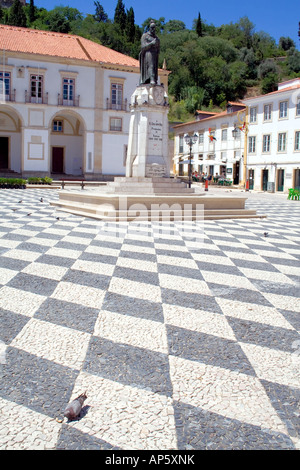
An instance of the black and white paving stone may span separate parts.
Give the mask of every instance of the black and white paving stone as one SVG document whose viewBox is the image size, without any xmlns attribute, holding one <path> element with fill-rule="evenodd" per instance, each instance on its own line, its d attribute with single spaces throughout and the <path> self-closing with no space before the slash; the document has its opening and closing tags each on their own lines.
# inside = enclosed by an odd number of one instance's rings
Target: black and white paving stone
<svg viewBox="0 0 300 470">
<path fill-rule="evenodd" d="M 46 449 L 187 450 L 222 449 L 300 449 L 300 294 L 300 202 L 287 200 L 287 195 L 250 193 L 247 206 L 269 217 L 262 219 L 205 221 L 202 239 L 193 240 L 178 222 L 166 228 L 157 223 L 123 224 L 107 227 L 101 222 L 56 211 L 48 202 L 58 197 L 58 191 L 50 189 L 0 190 L 0 311 L 1 315 L 0 344 L 0 449 Z M 70 422 L 63 418 L 63 411 L 69 401 L 85 390 L 87 397 L 80 419 Z"/>
</svg>

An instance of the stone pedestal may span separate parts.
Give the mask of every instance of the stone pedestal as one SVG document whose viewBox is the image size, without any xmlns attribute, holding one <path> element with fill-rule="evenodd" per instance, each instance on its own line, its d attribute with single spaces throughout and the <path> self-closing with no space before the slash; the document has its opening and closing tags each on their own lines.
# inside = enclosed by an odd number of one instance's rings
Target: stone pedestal
<svg viewBox="0 0 300 470">
<path fill-rule="evenodd" d="M 140 85 L 136 89 L 131 98 L 131 115 L 126 166 L 126 177 L 169 177 L 168 148 L 168 114 L 169 108 L 168 101 L 168 97 L 163 85 Z"/>
</svg>

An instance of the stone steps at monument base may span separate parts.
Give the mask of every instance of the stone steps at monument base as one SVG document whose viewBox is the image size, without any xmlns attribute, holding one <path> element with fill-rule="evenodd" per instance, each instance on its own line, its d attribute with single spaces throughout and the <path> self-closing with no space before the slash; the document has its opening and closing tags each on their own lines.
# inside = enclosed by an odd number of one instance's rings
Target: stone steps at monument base
<svg viewBox="0 0 300 470">
<path fill-rule="evenodd" d="M 174 188 L 132 188 L 119 187 L 115 188 L 107 188 L 106 192 L 110 194 L 137 195 L 137 194 L 142 195 L 162 195 L 166 194 L 170 195 L 191 194 L 195 193 L 193 192 L 195 191 L 191 188 L 183 188 L 179 191 Z"/>
<path fill-rule="evenodd" d="M 176 182 L 171 180 L 167 180 L 162 178 L 157 178 L 157 181 L 151 181 L 145 178 L 144 181 L 129 181 L 125 179 L 124 180 L 120 178 L 120 180 L 112 182 L 107 182 L 106 190 L 111 193 L 143 194 L 158 194 L 171 193 L 176 194 L 193 193 L 195 192 L 193 188 L 189 188 L 186 184 L 180 181 Z"/>
<path fill-rule="evenodd" d="M 71 213 L 79 216 L 92 218 L 100 220 L 115 222 L 123 222 L 136 220 L 143 221 L 174 221 L 174 219 L 180 221 L 202 220 L 202 214 L 195 210 L 187 210 L 175 212 L 167 210 L 168 211 L 161 210 L 157 211 L 153 210 L 137 211 L 122 211 L 114 210 L 111 205 L 107 204 L 100 205 L 88 204 L 79 205 L 77 202 L 64 201 L 66 202 L 55 201 L 50 204 L 63 212 Z M 257 215 L 255 210 L 245 209 L 204 209 L 203 214 L 204 220 L 256 218 L 264 218 L 264 215 Z"/>
</svg>

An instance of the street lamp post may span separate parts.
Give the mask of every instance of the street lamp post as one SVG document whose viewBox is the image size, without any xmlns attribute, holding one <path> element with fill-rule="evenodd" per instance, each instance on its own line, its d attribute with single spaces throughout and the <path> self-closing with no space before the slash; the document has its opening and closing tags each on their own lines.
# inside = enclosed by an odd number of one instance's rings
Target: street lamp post
<svg viewBox="0 0 300 470">
<path fill-rule="evenodd" d="M 191 169 L 192 163 L 191 165 L 192 159 L 192 146 L 197 142 L 198 136 L 195 131 L 195 134 L 194 132 L 193 136 L 188 135 L 190 134 L 185 134 L 184 138 L 186 143 L 189 147 L 189 167 L 188 171 L 189 181 L 188 186 L 189 184 L 189 188 L 191 188 Z"/>
<path fill-rule="evenodd" d="M 235 125 L 233 130 L 232 133 L 235 139 L 238 131 L 238 129 L 243 132 L 244 132 L 245 136 L 244 141 L 244 151 L 243 172 L 243 179 L 242 184 L 245 188 L 246 191 L 248 191 L 247 178 L 247 150 L 248 141 L 247 143 L 249 127 L 248 124 L 248 108 L 246 105 L 245 110 L 241 111 L 239 111 L 237 115 L 238 119 L 240 125 L 239 125 L 237 129 Z M 242 120 L 240 116 L 241 112 L 244 116 L 244 120 Z"/>
</svg>

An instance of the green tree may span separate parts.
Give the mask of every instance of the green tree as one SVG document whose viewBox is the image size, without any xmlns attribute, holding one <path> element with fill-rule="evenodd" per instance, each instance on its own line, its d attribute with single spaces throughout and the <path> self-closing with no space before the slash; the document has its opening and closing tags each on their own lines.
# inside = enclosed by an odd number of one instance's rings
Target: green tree
<svg viewBox="0 0 300 470">
<path fill-rule="evenodd" d="M 288 51 L 288 58 L 287 60 L 289 71 L 298 74 L 300 71 L 300 51 L 296 50 L 295 46 Z"/>
<path fill-rule="evenodd" d="M 142 27 L 142 32 L 145 32 L 149 30 L 150 25 L 151 21 L 154 21 L 156 25 L 156 33 L 158 34 L 162 34 L 164 30 L 165 24 L 165 17 L 160 17 L 159 19 L 155 19 L 151 17 L 149 17 L 143 22 Z"/>
<path fill-rule="evenodd" d="M 202 22 L 200 12 L 198 13 L 198 17 L 197 19 L 195 28 L 198 36 L 201 37 L 203 36 L 202 26 Z"/>
<path fill-rule="evenodd" d="M 95 13 L 94 17 L 95 21 L 99 22 L 104 22 L 104 23 L 108 21 L 108 16 L 105 12 L 103 6 L 98 2 L 100 1 L 94 1 L 95 9 Z"/>
<path fill-rule="evenodd" d="M 30 0 L 29 11 L 29 23 L 31 24 L 35 21 L 36 17 L 36 9 L 34 5 L 34 0 Z"/>
<path fill-rule="evenodd" d="M 204 81 L 205 85 L 204 87 L 213 103 L 220 105 L 227 98 L 228 94 L 228 85 L 230 82 L 230 75 L 229 68 L 226 62 L 222 57 L 218 56 L 214 56 L 206 61 L 204 68 Z"/>
<path fill-rule="evenodd" d="M 128 41 L 132 43 L 133 42 L 135 41 L 136 30 L 135 23 L 135 17 L 133 8 L 131 7 L 127 12 L 126 18 L 125 31 L 126 37 Z"/>
<path fill-rule="evenodd" d="M 279 42 L 279 47 L 285 51 L 287 51 L 291 49 L 293 47 L 295 47 L 295 44 L 293 40 L 289 37 L 280 37 Z"/>
<path fill-rule="evenodd" d="M 263 94 L 266 94 L 277 90 L 278 88 L 278 74 L 272 72 L 265 76 L 261 82 L 261 90 Z"/>
<path fill-rule="evenodd" d="M 185 106 L 188 113 L 194 114 L 197 110 L 201 110 L 204 102 L 205 94 L 205 90 L 196 86 L 192 86 L 190 87 L 185 87 L 183 90 L 183 94 L 185 102 Z"/>
<path fill-rule="evenodd" d="M 258 68 L 258 76 L 261 80 L 262 79 L 266 78 L 267 75 L 272 74 L 276 74 L 278 75 L 279 70 L 277 66 L 273 60 L 269 58 L 260 63 L 259 67 Z"/>
<path fill-rule="evenodd" d="M 179 20 L 169 20 L 164 26 L 164 33 L 173 33 L 178 31 L 182 31 L 186 29 L 186 27 L 185 23 Z"/>
<path fill-rule="evenodd" d="M 238 25 L 244 36 L 244 43 L 243 45 L 249 49 L 252 45 L 252 39 L 254 32 L 254 25 L 249 19 L 247 16 L 245 16 L 239 19 Z"/>
<path fill-rule="evenodd" d="M 114 23 L 118 25 L 119 25 L 120 28 L 122 32 L 124 32 L 126 25 L 126 17 L 125 6 L 122 0 L 118 0 L 117 3 L 115 10 L 114 19 Z"/>
<path fill-rule="evenodd" d="M 14 2 L 10 9 L 8 17 L 8 24 L 10 25 L 22 27 L 26 27 L 27 21 L 26 15 L 25 14 L 24 9 L 19 0 L 14 0 Z"/>
</svg>

